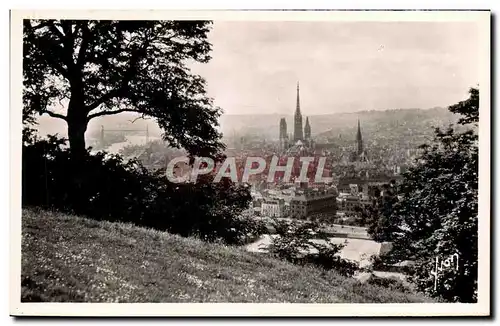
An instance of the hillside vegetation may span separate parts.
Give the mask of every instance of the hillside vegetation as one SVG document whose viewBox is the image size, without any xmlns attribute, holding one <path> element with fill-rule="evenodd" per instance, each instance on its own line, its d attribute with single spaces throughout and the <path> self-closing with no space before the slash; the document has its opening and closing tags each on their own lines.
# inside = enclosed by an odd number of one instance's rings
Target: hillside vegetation
<svg viewBox="0 0 500 326">
<path fill-rule="evenodd" d="M 386 288 L 360 283 L 354 279 L 343 277 L 333 272 L 326 272 L 316 268 L 298 266 L 256 253 L 250 253 L 241 248 L 203 242 L 193 238 L 186 238 L 162 232 L 137 227 L 131 224 L 103 222 L 37 209 L 24 209 L 22 219 L 22 301 L 89 302 L 312 302 L 316 303 L 401 302 L 428 302 L 432 300 L 422 296 L 390 290 Z"/>
</svg>

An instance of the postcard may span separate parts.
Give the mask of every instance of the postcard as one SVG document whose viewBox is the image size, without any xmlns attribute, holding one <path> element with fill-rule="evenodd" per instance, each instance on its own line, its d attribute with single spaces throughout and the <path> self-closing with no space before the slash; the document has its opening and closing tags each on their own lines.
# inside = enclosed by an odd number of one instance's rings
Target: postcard
<svg viewBox="0 0 500 326">
<path fill-rule="evenodd" d="M 490 11 L 45 11 L 15 10 L 11 12 L 11 208 L 10 315 L 19 316 L 490 316 Z"/>
</svg>

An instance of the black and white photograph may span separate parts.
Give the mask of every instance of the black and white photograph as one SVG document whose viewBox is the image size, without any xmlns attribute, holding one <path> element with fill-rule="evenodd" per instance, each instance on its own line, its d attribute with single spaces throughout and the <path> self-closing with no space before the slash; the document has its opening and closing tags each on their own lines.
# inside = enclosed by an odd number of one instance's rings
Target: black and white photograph
<svg viewBox="0 0 500 326">
<path fill-rule="evenodd" d="M 445 315 L 486 316 L 490 315 L 490 11 L 117 11 L 26 11 L 11 11 L 11 155 L 11 289 L 11 315 L 88 316 L 246 316 L 441 316 Z"/>
</svg>

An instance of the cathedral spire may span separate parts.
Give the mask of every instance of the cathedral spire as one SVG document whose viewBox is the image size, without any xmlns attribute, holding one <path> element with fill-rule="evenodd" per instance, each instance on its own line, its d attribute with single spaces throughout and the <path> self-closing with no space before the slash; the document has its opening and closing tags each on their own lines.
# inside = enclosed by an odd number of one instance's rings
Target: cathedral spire
<svg viewBox="0 0 500 326">
<path fill-rule="evenodd" d="M 288 140 L 287 127 L 285 118 L 282 118 L 280 121 L 280 132 L 279 134 L 280 146 L 282 150 L 286 149 L 288 145 Z"/>
<path fill-rule="evenodd" d="M 356 135 L 357 147 L 357 154 L 360 155 L 362 154 L 363 150 L 363 144 L 361 130 L 360 125 L 360 121 L 358 118 L 357 137 Z"/>
<path fill-rule="evenodd" d="M 308 118 L 307 116 L 306 119 L 304 130 L 304 136 L 306 140 L 309 140 L 311 137 L 311 129 Z"/>
<path fill-rule="evenodd" d="M 296 114 L 299 113 L 299 114 L 301 113 L 300 110 L 300 99 L 299 92 L 300 94 L 299 89 L 299 82 L 297 82 L 297 90 L 296 107 Z"/>
<path fill-rule="evenodd" d="M 294 119 L 294 141 L 303 140 L 302 117 L 302 115 L 300 111 L 300 103 L 299 86 L 299 82 L 297 82 L 297 98 L 295 114 Z"/>
</svg>

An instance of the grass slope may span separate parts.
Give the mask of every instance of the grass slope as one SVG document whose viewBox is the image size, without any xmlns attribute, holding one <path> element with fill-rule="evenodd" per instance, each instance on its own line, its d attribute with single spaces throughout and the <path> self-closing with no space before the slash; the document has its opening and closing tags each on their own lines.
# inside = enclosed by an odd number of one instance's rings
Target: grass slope
<svg viewBox="0 0 500 326">
<path fill-rule="evenodd" d="M 259 254 L 247 252 L 242 248 L 213 244 L 125 224 L 96 221 L 63 214 L 33 209 L 24 209 L 22 224 L 22 301 L 123 302 L 305 302 L 324 303 L 347 302 L 424 302 L 430 299 L 412 294 L 397 292 L 381 287 L 359 283 L 355 280 L 343 277 L 333 272 L 325 272 L 317 268 L 297 266 Z"/>
</svg>

